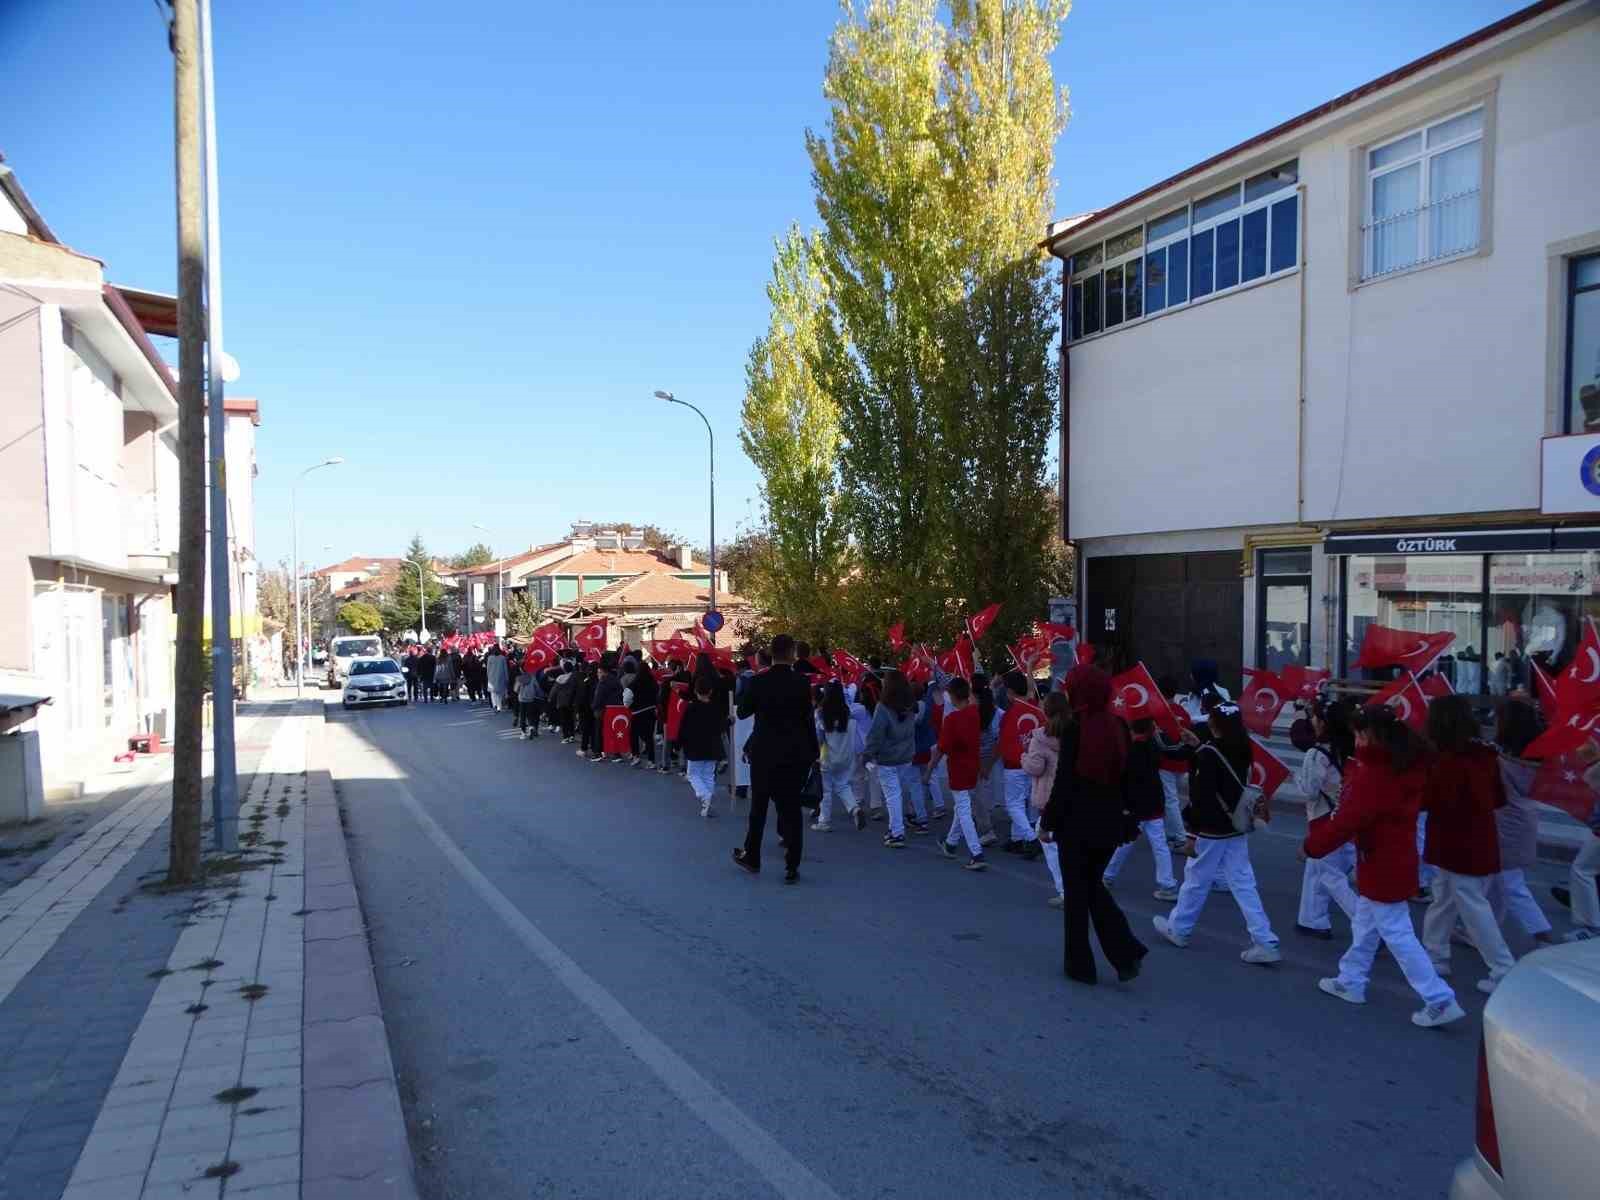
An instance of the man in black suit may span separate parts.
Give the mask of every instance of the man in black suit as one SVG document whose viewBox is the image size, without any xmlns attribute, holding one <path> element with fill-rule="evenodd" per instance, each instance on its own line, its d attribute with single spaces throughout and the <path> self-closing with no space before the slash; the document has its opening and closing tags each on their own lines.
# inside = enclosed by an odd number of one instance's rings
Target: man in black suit
<svg viewBox="0 0 1600 1200">
<path fill-rule="evenodd" d="M 771 644 L 772 667 L 749 681 L 737 705 L 740 718 L 754 716 L 754 727 L 746 743 L 745 755 L 750 765 L 750 817 L 745 845 L 732 851 L 735 863 L 752 874 L 759 873 L 769 800 L 776 809 L 778 832 L 785 845 L 786 883 L 797 883 L 803 845 L 802 788 L 819 751 L 810 686 L 806 677 L 795 670 L 795 642 L 788 634 L 779 634 Z"/>
</svg>

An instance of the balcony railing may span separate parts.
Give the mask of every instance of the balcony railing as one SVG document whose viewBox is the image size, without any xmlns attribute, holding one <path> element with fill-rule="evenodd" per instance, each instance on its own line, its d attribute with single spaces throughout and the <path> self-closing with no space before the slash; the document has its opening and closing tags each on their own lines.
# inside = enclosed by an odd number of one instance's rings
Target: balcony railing
<svg viewBox="0 0 1600 1200">
<path fill-rule="evenodd" d="M 1363 226 L 1363 280 L 1373 279 L 1429 263 L 1473 253 L 1480 243 L 1480 190 L 1473 189 L 1441 198 L 1428 204 L 1381 218 Z"/>
</svg>

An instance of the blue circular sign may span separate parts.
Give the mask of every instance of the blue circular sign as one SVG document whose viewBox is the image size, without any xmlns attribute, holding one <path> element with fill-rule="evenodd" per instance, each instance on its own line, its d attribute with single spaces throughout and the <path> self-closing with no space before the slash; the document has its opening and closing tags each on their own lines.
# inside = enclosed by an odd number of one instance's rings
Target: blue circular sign
<svg viewBox="0 0 1600 1200">
<path fill-rule="evenodd" d="M 1593 495 L 1600 496 L 1600 444 L 1590 448 L 1581 461 L 1579 469 L 1579 476 L 1582 486 Z"/>
<path fill-rule="evenodd" d="M 711 610 L 706 613 L 701 622 L 704 629 L 708 632 L 713 634 L 721 630 L 724 624 L 724 619 L 721 613 L 715 610 Z"/>
</svg>

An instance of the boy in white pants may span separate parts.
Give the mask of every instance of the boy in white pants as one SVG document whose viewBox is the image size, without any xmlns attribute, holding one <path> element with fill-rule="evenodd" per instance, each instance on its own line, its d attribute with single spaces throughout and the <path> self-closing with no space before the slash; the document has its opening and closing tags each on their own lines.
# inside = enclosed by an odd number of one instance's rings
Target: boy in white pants
<svg viewBox="0 0 1600 1200">
<path fill-rule="evenodd" d="M 724 738 L 726 719 L 712 700 L 715 690 L 714 677 L 701 673 L 694 682 L 695 695 L 684 711 L 679 728 L 679 743 L 685 757 L 688 779 L 700 806 L 700 815 L 705 819 L 713 816 L 712 805 L 717 765 L 725 757 Z"/>
</svg>

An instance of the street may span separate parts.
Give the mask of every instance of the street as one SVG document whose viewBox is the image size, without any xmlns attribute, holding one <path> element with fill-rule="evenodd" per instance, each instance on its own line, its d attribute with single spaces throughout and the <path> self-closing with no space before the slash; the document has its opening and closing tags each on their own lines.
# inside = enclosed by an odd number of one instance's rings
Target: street
<svg viewBox="0 0 1600 1200">
<path fill-rule="evenodd" d="M 1154 935 L 1151 863 L 1143 850 L 1131 860 L 1116 890 L 1151 954 L 1134 985 L 1073 986 L 1060 975 L 1061 927 L 1045 868 L 996 853 L 991 871 L 975 877 L 942 860 L 928 837 L 897 853 L 880 847 L 881 825 L 808 835 L 802 887 L 783 888 L 771 829 L 765 874 L 750 880 L 727 860 L 745 813 L 702 822 L 681 779 L 580 761 L 554 737 L 523 743 L 503 715 L 461 703 L 341 714 L 329 708 L 329 755 L 344 811 L 422 1186 L 426 1196 L 1101 1196 L 1138 1197 L 1442 1195 L 1453 1163 L 1470 1149 L 1481 966 L 1457 949 L 1455 981 L 1471 1019 L 1443 1032 L 1417 1031 L 1407 1019 L 1416 1002 L 1387 957 L 1380 959 L 1365 1009 L 1338 1004 L 1315 990 L 1345 946 L 1295 936 L 1299 823 L 1282 817 L 1251 846 L 1264 900 L 1284 943 L 1285 962 L 1270 970 L 1239 963 L 1243 925 L 1228 896 L 1214 895 L 1187 951 Z"/>
</svg>

